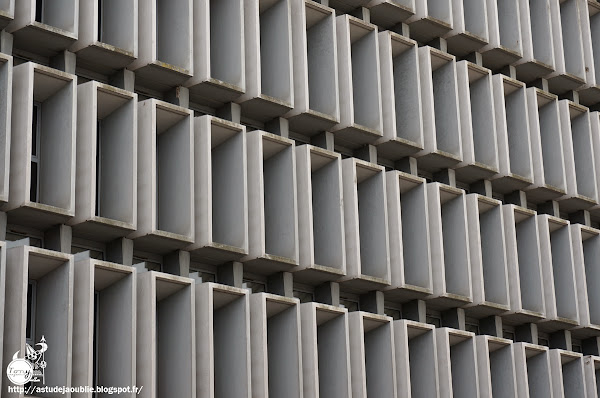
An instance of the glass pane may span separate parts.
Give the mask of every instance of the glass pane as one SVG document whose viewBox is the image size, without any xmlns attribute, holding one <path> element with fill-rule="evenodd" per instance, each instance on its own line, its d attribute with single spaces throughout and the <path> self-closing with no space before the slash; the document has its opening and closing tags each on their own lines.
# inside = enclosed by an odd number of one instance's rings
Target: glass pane
<svg viewBox="0 0 600 398">
<path fill-rule="evenodd" d="M 31 173 L 30 194 L 30 201 L 33 202 L 37 202 L 38 200 L 38 163 L 36 162 L 31 162 Z"/>
</svg>

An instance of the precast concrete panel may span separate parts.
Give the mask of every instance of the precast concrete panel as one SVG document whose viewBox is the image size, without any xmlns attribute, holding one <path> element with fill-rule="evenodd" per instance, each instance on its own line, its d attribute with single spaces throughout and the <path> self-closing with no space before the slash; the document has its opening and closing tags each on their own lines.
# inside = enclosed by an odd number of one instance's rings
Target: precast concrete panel
<svg viewBox="0 0 600 398">
<path fill-rule="evenodd" d="M 194 66 L 193 75 L 184 85 L 189 88 L 191 101 L 214 107 L 218 107 L 225 103 L 232 101 L 245 92 L 246 86 L 245 63 L 244 24 L 244 2 L 240 0 L 200 0 L 193 3 L 193 62 Z"/>
<path fill-rule="evenodd" d="M 315 283 L 336 279 L 346 274 L 346 258 L 344 226 L 342 172 L 342 162 L 340 154 L 309 145 L 296 146 L 296 162 L 298 214 L 299 252 L 299 264 L 294 275 L 296 281 Z"/>
<path fill-rule="evenodd" d="M 553 29 L 557 29 L 552 24 L 552 14 L 550 4 L 553 0 L 525 0 L 519 2 L 519 11 L 523 44 L 523 57 L 513 64 L 516 68 L 517 76 L 518 79 L 527 83 L 542 77 L 546 76 L 555 71 L 556 67 L 553 40 Z"/>
<path fill-rule="evenodd" d="M 349 330 L 352 397 L 357 398 L 377 397 L 388 398 L 395 398 L 397 393 L 395 363 L 394 358 L 394 335 L 392 318 L 359 311 L 348 314 Z"/>
<path fill-rule="evenodd" d="M 595 206 L 598 202 L 597 179 L 595 167 L 595 157 L 589 109 L 568 100 L 559 101 L 560 122 L 564 152 L 565 169 L 567 178 L 566 195 L 558 199 L 562 210 L 569 213 Z"/>
<path fill-rule="evenodd" d="M 236 397 L 251 398 L 251 363 L 250 318 L 249 299 L 247 290 L 208 282 L 195 285 L 196 311 L 196 361 L 197 365 L 196 382 L 196 396 L 213 398 L 218 397 Z"/>
<path fill-rule="evenodd" d="M 557 96 L 534 87 L 527 88 L 527 101 L 531 147 L 531 154 L 533 170 L 533 184 L 525 189 L 529 200 L 535 203 L 539 203 L 553 200 L 566 194 L 566 178 L 562 135 L 560 127 L 560 116 Z"/>
<path fill-rule="evenodd" d="M 452 0 L 452 30 L 443 36 L 447 41 L 448 51 L 457 56 L 465 56 L 478 50 L 488 43 L 489 39 L 489 33 L 487 6 L 487 1 L 471 0 Z"/>
<path fill-rule="evenodd" d="M 464 191 L 444 184 L 430 182 L 427 186 L 427 197 L 432 271 L 433 293 L 428 302 L 446 308 L 459 307 L 472 302 L 473 298 L 471 274 L 471 268 L 466 201 Z"/>
<path fill-rule="evenodd" d="M 191 110 L 153 99 L 138 102 L 138 184 L 137 202 L 138 220 L 138 228 L 127 237 L 136 240 L 136 247 L 147 248 L 163 253 L 185 247 L 194 242 L 194 149 L 193 114 Z"/>
<path fill-rule="evenodd" d="M 78 39 L 79 21 L 79 0 L 63 0 L 49 1 L 23 0 L 14 2 L 14 18 L 6 27 L 6 31 L 13 34 L 15 46 L 26 50 L 35 52 L 47 57 L 55 55 L 60 52 L 67 49 Z M 13 8 L 9 2 L 8 7 L 2 7 L 6 9 Z"/>
<path fill-rule="evenodd" d="M 24 245 L 29 242 L 20 241 L 18 245 L 10 248 L 6 253 L 6 290 L 4 320 L 6 328 L 3 338 L 3 367 L 6 368 L 16 354 L 21 357 L 26 356 L 26 336 L 29 330 L 32 343 L 47 342 L 48 349 L 44 354 L 44 360 L 49 364 L 44 373 L 45 383 L 50 386 L 71 386 L 72 382 L 73 322 L 73 288 L 74 280 L 73 255 L 61 253 Z M 35 294 L 31 292 L 31 318 L 28 322 L 27 302 L 29 289 L 35 289 Z M 3 371 L 3 386 L 12 385 Z M 5 393 L 7 397 L 23 397 L 22 393 Z M 68 392 L 65 397 L 71 397 Z"/>
<path fill-rule="evenodd" d="M 76 234 L 86 238 L 106 241 L 127 235 L 137 228 L 137 151 L 138 147 L 137 108 L 137 94 L 93 81 L 78 85 L 77 108 L 77 137 L 75 215 L 68 223 L 74 227 Z"/>
<path fill-rule="evenodd" d="M 377 25 L 387 29 L 395 27 L 405 21 L 410 17 L 415 14 L 415 0 L 371 0 L 364 6 L 369 9 L 370 15 L 370 20 Z"/>
<path fill-rule="evenodd" d="M 393 322 L 394 330 L 394 339 L 396 372 L 397 392 L 399 397 L 422 398 L 439 398 L 438 362 L 436 344 L 436 335 L 435 328 L 431 325 L 408 320 L 397 320 Z"/>
<path fill-rule="evenodd" d="M 497 70 L 518 60 L 522 57 L 523 51 L 523 41 L 521 27 L 520 8 L 518 0 L 507 0 L 499 2 L 495 0 L 486 0 L 486 5 L 488 26 L 489 30 L 488 35 L 489 43 L 480 49 L 482 56 L 483 65 L 493 70 Z"/>
<path fill-rule="evenodd" d="M 345 238 L 346 256 L 346 276 L 340 279 L 346 288 L 364 292 L 390 285 L 390 266 L 389 245 L 385 181 L 384 167 L 353 158 L 342 160 Z"/>
<path fill-rule="evenodd" d="M 194 280 L 154 271 L 137 273 L 136 364 L 136 384 L 144 387 L 137 396 L 145 398 L 160 398 L 174 396 L 190 398 L 195 396 L 197 379 L 196 368 L 196 331 L 196 305 Z"/>
<path fill-rule="evenodd" d="M 134 268 L 88 258 L 76 260 L 74 268 L 73 313 L 73 367 L 72 382 L 74 386 L 92 386 L 95 384 L 105 386 L 127 386 L 136 384 L 136 328 L 137 276 Z M 72 395 L 79 397 L 92 398 L 93 394 L 89 392 Z M 127 396 L 131 398 L 136 394 L 131 391 Z"/>
<path fill-rule="evenodd" d="M 351 393 L 348 318 L 348 314 L 346 309 L 319 303 L 313 302 L 300 304 L 301 321 L 302 373 L 304 398 L 328 397 L 333 398 L 347 398 Z"/>
<path fill-rule="evenodd" d="M 460 138 L 462 142 L 462 153 L 463 161 L 455 167 L 457 178 L 466 183 L 472 183 L 484 179 L 488 179 L 498 172 L 498 144 L 497 140 L 494 102 L 492 84 L 492 76 L 491 71 L 467 61 L 461 61 L 456 64 L 460 117 Z"/>
<path fill-rule="evenodd" d="M 138 0 L 138 55 L 136 60 L 127 67 L 136 72 L 136 81 L 163 92 L 177 86 L 181 85 L 193 75 L 193 27 L 193 0 Z"/>
<path fill-rule="evenodd" d="M 396 160 L 420 151 L 424 147 L 423 130 L 420 73 L 417 42 L 390 31 L 379 32 L 379 53 L 381 73 L 381 96 L 387 100 L 382 100 L 383 128 L 383 136 L 375 142 L 379 154 L 387 159 Z"/>
<path fill-rule="evenodd" d="M 390 300 L 403 302 L 429 295 L 433 292 L 432 281 L 432 270 L 430 248 L 430 238 L 427 196 L 427 186 L 424 179 L 398 171 L 388 171 L 386 175 L 387 207 L 388 211 L 388 230 L 390 253 L 391 286 L 384 289 L 386 297 Z"/>
<path fill-rule="evenodd" d="M 584 370 L 582 354 L 559 349 L 551 349 L 549 352 L 550 365 L 552 382 L 552 393 L 553 398 L 563 398 L 567 397 L 580 398 L 585 398 L 589 396 L 586 392 L 586 384 L 584 378 Z"/>
<path fill-rule="evenodd" d="M 208 115 L 194 118 L 194 190 L 195 238 L 194 243 L 185 249 L 191 252 L 193 258 L 198 257 L 208 264 L 221 264 L 227 261 L 236 260 L 248 254 L 248 203 L 247 178 L 246 131 L 244 126 Z"/>
<path fill-rule="evenodd" d="M 102 0 L 100 1 L 80 1 L 79 8 L 79 29 L 78 40 L 68 49 L 78 55 L 77 63 L 89 69 L 108 74 L 127 66 L 138 57 L 138 0 Z"/>
<path fill-rule="evenodd" d="M 339 15 L 336 20 L 340 111 L 340 123 L 330 129 L 339 144 L 351 148 L 357 148 L 365 144 L 371 144 L 383 136 L 383 124 L 381 90 L 381 76 L 377 27 L 349 15 Z"/>
<path fill-rule="evenodd" d="M 406 22 L 410 26 L 411 36 L 420 43 L 427 43 L 436 38 L 444 36 L 448 32 L 452 30 L 453 26 L 453 9 L 451 0 L 415 0 L 415 15 L 407 19 Z"/>
<path fill-rule="evenodd" d="M 544 287 L 542 275 L 540 240 L 535 212 L 515 205 L 503 205 L 504 231 L 505 235 L 509 293 L 510 293 L 510 312 L 503 315 L 503 319 L 518 323 L 530 322 L 539 320 L 545 316 L 544 293 Z"/>
<path fill-rule="evenodd" d="M 477 318 L 500 314 L 509 310 L 509 294 L 503 214 L 501 202 L 478 194 L 467 194 L 466 201 L 470 257 L 473 303 L 466 306 L 468 314 Z"/>
<path fill-rule="evenodd" d="M 438 363 L 439 391 L 440 398 L 462 397 L 469 398 L 479 398 L 479 386 L 477 356 L 476 351 L 475 337 L 473 333 L 444 327 L 435 329 L 436 339 L 436 347 Z"/>
<path fill-rule="evenodd" d="M 550 369 L 549 351 L 547 347 L 537 345 L 533 344 L 520 342 L 512 344 L 515 363 L 515 371 L 517 383 L 517 397 L 521 398 L 546 397 L 552 397 L 552 377 Z"/>
<path fill-rule="evenodd" d="M 292 25 L 291 0 L 247 0 L 244 4 L 244 22 L 246 93 L 235 101 L 241 104 L 243 112 L 252 119 L 264 122 L 283 115 L 294 107 L 294 71 L 292 39 Z M 294 14 L 294 18 L 300 17 Z"/>
<path fill-rule="evenodd" d="M 74 215 L 75 209 L 76 106 L 77 102 L 76 76 L 34 63 L 29 62 L 14 67 L 12 122 L 11 150 L 10 165 L 10 184 L 9 201 L 5 209 L 12 212 L 12 217 L 25 224 L 36 225 L 40 230 L 66 221 Z M 37 158 L 37 162 L 33 162 L 32 153 Z"/>
<path fill-rule="evenodd" d="M 250 296 L 250 318 L 252 393 L 252 397 L 278 397 L 303 398 L 302 360 L 300 314 L 300 304 L 298 299 L 279 296 L 267 293 L 255 293 Z"/>
<path fill-rule="evenodd" d="M 513 341 L 493 336 L 484 335 L 475 337 L 479 385 L 479 397 L 508 398 L 517 397 L 517 385 L 513 349 L 511 345 Z"/>
<path fill-rule="evenodd" d="M 336 19 L 334 10 L 309 0 L 292 2 L 293 55 L 294 73 L 294 108 L 284 116 L 289 120 L 290 129 L 296 132 L 311 136 L 327 130 L 339 123 L 340 117 L 338 72 L 336 26 Z"/>
<path fill-rule="evenodd" d="M 424 149 L 416 154 L 419 168 L 432 172 L 447 168 L 452 168 L 463 160 L 463 154 L 461 136 L 461 126 L 459 97 L 455 57 L 428 46 L 419 48 L 419 57 L 422 109 L 427 111 L 423 111 L 423 125 Z"/>
<path fill-rule="evenodd" d="M 248 178 L 249 246 L 248 255 L 242 258 L 246 269 L 262 274 L 272 274 L 279 271 L 291 270 L 298 265 L 299 258 L 298 249 L 298 227 L 295 148 L 294 141 L 258 130 L 248 133 Z"/>
<path fill-rule="evenodd" d="M 525 85 L 521 82 L 502 75 L 497 74 L 492 77 L 496 127 L 498 147 L 499 173 L 492 178 L 493 188 L 499 192 L 508 193 L 529 186 L 533 181 L 533 170 L 526 93 Z"/>
</svg>

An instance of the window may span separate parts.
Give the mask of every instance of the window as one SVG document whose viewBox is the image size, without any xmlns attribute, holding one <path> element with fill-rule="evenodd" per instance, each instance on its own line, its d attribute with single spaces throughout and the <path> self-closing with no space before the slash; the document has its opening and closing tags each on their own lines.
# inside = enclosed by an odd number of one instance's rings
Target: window
<svg viewBox="0 0 600 398">
<path fill-rule="evenodd" d="M 503 338 L 515 341 L 515 333 L 512 331 L 507 330 L 503 330 Z"/>
<path fill-rule="evenodd" d="M 342 308 L 346 308 L 349 312 L 358 311 L 359 309 L 359 303 L 356 301 L 340 297 L 340 307 Z"/>
<path fill-rule="evenodd" d="M 43 16 L 44 0 L 36 0 L 35 17 L 35 21 L 38 22 L 42 23 L 43 21 Z"/>
<path fill-rule="evenodd" d="M 242 287 L 243 289 L 247 289 L 250 293 L 257 293 L 266 292 L 266 284 L 262 282 L 244 279 L 243 282 Z"/>
<path fill-rule="evenodd" d="M 162 264 L 158 262 L 149 260 L 150 259 L 138 257 L 133 257 L 133 263 L 136 268 L 138 264 L 143 263 L 144 265 L 145 270 L 150 271 L 162 272 Z M 139 271 L 143 271 L 142 270 L 138 268 Z"/>
<path fill-rule="evenodd" d="M 394 320 L 398 320 L 401 319 L 401 311 L 397 309 L 389 308 L 384 308 L 384 314 L 394 319 Z"/>
<path fill-rule="evenodd" d="M 103 28 L 102 30 L 103 18 L 103 0 L 98 0 L 98 30 L 97 34 L 98 34 L 97 40 L 101 42 L 102 42 L 102 34 Z"/>
<path fill-rule="evenodd" d="M 71 254 L 75 254 L 87 251 L 91 252 L 90 253 L 90 258 L 91 258 L 99 260 L 104 260 L 104 252 L 101 250 L 96 249 L 88 247 L 75 245 L 72 245 Z"/>
<path fill-rule="evenodd" d="M 27 311 L 26 334 L 26 343 L 34 347 L 35 341 L 35 321 L 36 313 L 35 315 L 36 303 L 36 281 L 32 280 L 28 280 L 27 299 Z"/>
<path fill-rule="evenodd" d="M 433 325 L 437 328 L 442 327 L 442 321 L 440 316 L 429 314 L 427 314 L 426 317 L 426 323 L 429 324 Z"/>
<path fill-rule="evenodd" d="M 293 294 L 294 297 L 299 299 L 301 303 L 311 302 L 314 301 L 314 297 L 313 293 L 309 292 L 295 290 L 294 289 Z"/>
<path fill-rule="evenodd" d="M 215 274 L 206 272 L 201 270 L 190 267 L 189 274 L 190 278 L 195 280 L 199 283 L 210 282 L 215 282 L 216 278 Z"/>
<path fill-rule="evenodd" d="M 7 229 L 6 235 L 5 237 L 6 241 L 17 241 L 22 239 L 29 238 L 29 245 L 41 248 L 43 247 L 43 241 L 41 237 L 33 236 L 27 234 L 22 232 L 15 231 L 11 229 Z"/>
<path fill-rule="evenodd" d="M 465 327 L 466 331 L 474 333 L 474 334 L 478 335 L 480 334 L 479 330 L 479 326 L 477 323 L 467 322 L 466 321 Z"/>
<path fill-rule="evenodd" d="M 30 202 L 39 202 L 39 181 L 40 159 L 40 137 L 41 115 L 41 103 L 37 102 L 34 102 L 33 107 L 32 128 L 31 161 L 30 197 Z"/>
<path fill-rule="evenodd" d="M 97 386 L 99 378 L 99 374 L 98 357 L 99 349 L 98 345 L 99 337 L 99 300 L 100 296 L 99 291 L 94 291 L 94 313 L 93 336 L 93 373 L 93 377 L 92 386 Z M 98 397 L 98 393 L 94 393 L 94 397 Z"/>
<path fill-rule="evenodd" d="M 101 127 L 102 123 L 100 119 L 97 122 L 97 128 L 96 145 L 97 143 L 96 152 L 96 186 L 95 209 L 95 213 L 97 216 L 101 216 L 101 208 L 100 210 L 101 202 L 101 194 L 102 162 L 101 155 L 102 157 L 101 134 Z"/>
</svg>

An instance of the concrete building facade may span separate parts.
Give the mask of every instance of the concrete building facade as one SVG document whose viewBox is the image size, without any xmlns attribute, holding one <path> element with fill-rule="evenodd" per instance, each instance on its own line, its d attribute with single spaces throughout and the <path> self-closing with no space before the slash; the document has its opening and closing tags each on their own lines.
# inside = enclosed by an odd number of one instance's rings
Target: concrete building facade
<svg viewBox="0 0 600 398">
<path fill-rule="evenodd" d="M 0 333 L 0 397 L 56 397 L 64 394 L 14 390 L 13 360 L 44 354 L 43 379 L 25 387 L 139 387 L 143 398 L 404 398 L 600 398 L 600 1 L 589 0 L 0 0 Z M 108 397 L 89 391 L 67 391 L 67 397 Z"/>
</svg>

